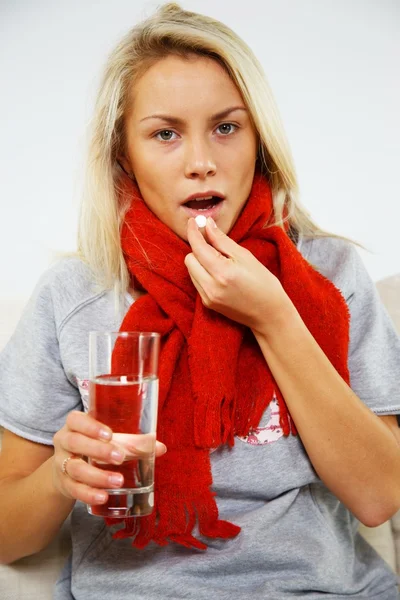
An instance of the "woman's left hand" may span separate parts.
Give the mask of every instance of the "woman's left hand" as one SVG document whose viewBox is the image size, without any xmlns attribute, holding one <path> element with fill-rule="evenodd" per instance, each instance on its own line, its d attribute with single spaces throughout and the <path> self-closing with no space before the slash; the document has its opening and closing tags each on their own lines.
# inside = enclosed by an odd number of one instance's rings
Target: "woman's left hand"
<svg viewBox="0 0 400 600">
<path fill-rule="evenodd" d="M 207 241 L 200 231 L 193 217 L 188 222 L 188 240 L 192 250 L 185 259 L 189 274 L 205 306 L 260 333 L 265 332 L 266 325 L 278 319 L 287 311 L 289 306 L 293 307 L 279 280 L 246 249 L 240 246 L 220 230 L 211 219 L 207 219 L 206 232 Z"/>
</svg>

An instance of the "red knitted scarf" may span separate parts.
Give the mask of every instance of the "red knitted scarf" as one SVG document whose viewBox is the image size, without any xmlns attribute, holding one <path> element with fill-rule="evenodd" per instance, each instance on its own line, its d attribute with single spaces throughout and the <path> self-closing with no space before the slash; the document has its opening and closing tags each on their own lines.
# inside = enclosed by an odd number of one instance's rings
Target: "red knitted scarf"
<svg viewBox="0 0 400 600">
<path fill-rule="evenodd" d="M 133 537 L 133 545 L 141 549 L 152 540 L 161 545 L 173 541 L 185 546 L 205 549 L 207 545 L 192 535 L 196 522 L 200 535 L 212 538 L 231 538 L 239 533 L 240 527 L 218 518 L 218 511 L 211 485 L 210 450 L 226 443 L 234 445 L 234 436 L 245 436 L 258 425 L 275 392 L 279 404 L 281 425 L 285 435 L 296 432 L 284 400 L 255 339 L 250 330 L 204 307 L 184 265 L 184 258 L 191 250 L 189 244 L 177 236 L 149 210 L 132 182 L 125 178 L 122 182 L 122 194 L 132 199 L 121 232 L 122 247 L 129 272 L 147 292 L 129 308 L 120 330 L 155 331 L 161 333 L 159 410 L 157 438 L 167 445 L 167 453 L 156 460 L 155 493 L 155 508 L 151 516 L 125 519 L 125 529 L 115 532 L 114 537 Z M 277 226 L 264 227 L 274 213 L 269 183 L 261 175 L 256 174 L 248 201 L 229 235 L 236 242 L 247 249 L 278 278 L 313 336 L 343 378 L 349 380 L 347 365 L 349 322 L 347 306 L 341 294 L 332 283 L 316 271 L 301 255 L 285 231 Z M 120 524 L 120 520 L 106 519 L 107 524 Z"/>
</svg>

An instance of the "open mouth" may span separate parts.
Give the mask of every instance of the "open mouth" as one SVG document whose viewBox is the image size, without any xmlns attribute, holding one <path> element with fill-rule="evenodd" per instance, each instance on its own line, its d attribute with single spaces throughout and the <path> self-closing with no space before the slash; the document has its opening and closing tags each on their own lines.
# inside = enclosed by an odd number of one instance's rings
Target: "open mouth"
<svg viewBox="0 0 400 600">
<path fill-rule="evenodd" d="M 210 210 L 214 208 L 224 200 L 222 198 L 215 196 L 210 196 L 210 197 L 198 199 L 194 199 L 187 202 L 182 206 L 184 206 L 192 210 L 199 211 L 201 212 Z"/>
</svg>

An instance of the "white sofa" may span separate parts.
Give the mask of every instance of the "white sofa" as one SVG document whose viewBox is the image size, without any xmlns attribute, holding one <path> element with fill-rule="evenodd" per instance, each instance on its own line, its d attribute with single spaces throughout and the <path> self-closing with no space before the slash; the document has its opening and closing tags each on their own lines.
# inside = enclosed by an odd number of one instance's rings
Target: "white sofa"
<svg viewBox="0 0 400 600">
<path fill-rule="evenodd" d="M 0 600 L 51 600 L 53 587 L 62 566 L 70 550 L 69 527 L 68 519 L 64 524 L 58 536 L 48 547 L 38 554 L 24 558 L 10 565 L 0 565 Z M 360 529 L 362 534 L 369 542 L 383 557 L 391 567 L 395 571 L 400 575 L 400 513 L 384 524 L 376 528 L 367 528 L 361 524 Z M 400 333 L 400 274 L 378 282 L 377 286 L 380 294 Z M 14 302 L 12 306 L 14 312 L 13 319 L 9 320 L 10 312 L 7 321 L 9 329 L 8 333 L 3 329 L 0 333 L 0 342 L 5 342 L 16 321 L 17 313 Z M 6 323 L 0 321 L 0 326 Z"/>
</svg>

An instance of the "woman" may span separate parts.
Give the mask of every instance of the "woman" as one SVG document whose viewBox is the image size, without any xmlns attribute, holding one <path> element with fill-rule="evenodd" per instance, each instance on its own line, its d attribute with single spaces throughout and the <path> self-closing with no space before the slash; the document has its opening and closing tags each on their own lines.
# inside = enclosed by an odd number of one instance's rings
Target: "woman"
<svg viewBox="0 0 400 600">
<path fill-rule="evenodd" d="M 6 429 L 1 457 L 1 559 L 5 564 L 44 548 L 72 509 L 72 554 L 56 586 L 55 598 L 133 597 L 138 598 L 290 598 L 398 598 L 396 578 L 357 532 L 358 520 L 372 527 L 387 520 L 400 507 L 400 439 L 395 415 L 400 413 L 400 344 L 352 244 L 318 230 L 299 203 L 294 168 L 277 112 L 258 62 L 245 44 L 223 24 L 168 4 L 127 34 L 108 60 L 96 107 L 80 233 L 80 258 L 62 260 L 43 276 L 1 360 L 1 422 Z M 79 457 L 84 456 L 119 464 L 136 450 L 115 445 L 111 431 L 83 411 L 86 400 L 88 330 L 151 329 L 162 333 L 155 509 L 152 518 L 128 519 L 122 526 L 88 515 L 85 504 L 103 504 L 107 499 L 105 488 L 122 486 L 116 473 L 100 471 Z M 193 216 L 208 216 L 206 228 L 200 231 Z"/>
</svg>

